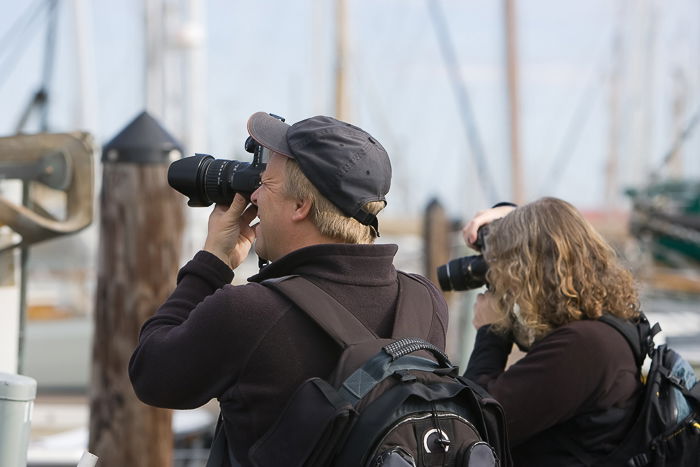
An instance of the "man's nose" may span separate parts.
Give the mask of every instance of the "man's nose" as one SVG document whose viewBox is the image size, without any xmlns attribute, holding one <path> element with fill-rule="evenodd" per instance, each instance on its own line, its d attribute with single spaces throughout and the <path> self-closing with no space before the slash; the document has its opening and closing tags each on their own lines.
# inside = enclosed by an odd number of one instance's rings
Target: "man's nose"
<svg viewBox="0 0 700 467">
<path fill-rule="evenodd" d="M 253 193 L 251 193 L 250 199 L 251 203 L 257 206 L 257 193 L 260 188 L 259 186 Z"/>
</svg>

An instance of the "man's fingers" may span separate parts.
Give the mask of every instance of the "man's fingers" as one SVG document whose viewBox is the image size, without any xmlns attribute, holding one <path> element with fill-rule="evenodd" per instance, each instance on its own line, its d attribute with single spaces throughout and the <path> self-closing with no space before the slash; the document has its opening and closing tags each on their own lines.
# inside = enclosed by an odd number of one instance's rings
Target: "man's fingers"
<svg viewBox="0 0 700 467">
<path fill-rule="evenodd" d="M 468 246 L 474 246 L 474 244 L 477 240 L 478 230 L 480 227 L 503 217 L 515 209 L 513 206 L 508 205 L 506 206 L 501 206 L 477 212 L 475 215 L 464 228 L 462 232 L 463 237 Z"/>
<path fill-rule="evenodd" d="M 228 209 L 228 206 L 218 204 L 217 203 L 212 211 L 211 215 L 220 215 L 226 213 Z"/>
<path fill-rule="evenodd" d="M 472 219 L 462 230 L 462 234 L 465 241 L 469 246 L 473 246 L 473 244 L 476 240 L 477 232 L 479 225 L 474 222 Z"/>
<path fill-rule="evenodd" d="M 251 204 L 243 213 L 240 218 L 239 229 L 239 233 L 247 239 L 252 243 L 255 239 L 255 229 L 249 225 L 255 218 L 257 214 L 257 207 Z"/>
<path fill-rule="evenodd" d="M 248 204 L 248 200 L 244 196 L 239 193 L 236 193 L 230 206 L 227 211 L 227 215 L 232 218 L 239 218 Z"/>
</svg>

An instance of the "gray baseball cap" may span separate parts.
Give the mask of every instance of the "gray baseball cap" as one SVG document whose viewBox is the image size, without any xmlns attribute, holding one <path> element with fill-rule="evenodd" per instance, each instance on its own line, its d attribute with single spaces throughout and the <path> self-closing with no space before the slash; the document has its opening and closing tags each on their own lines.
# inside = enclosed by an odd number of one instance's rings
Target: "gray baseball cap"
<svg viewBox="0 0 700 467">
<path fill-rule="evenodd" d="M 380 143 L 365 131 L 355 126 L 328 116 L 315 116 L 296 123 L 290 126 L 279 119 L 263 112 L 257 112 L 249 118 L 247 126 L 250 136 L 260 144 L 268 149 L 296 160 L 303 173 L 320 192 L 346 215 L 353 218 L 366 225 L 373 225 L 378 232 L 377 217 L 361 209 L 368 201 L 386 201 L 385 197 L 389 190 L 391 179 L 391 166 L 388 155 Z"/>
</svg>

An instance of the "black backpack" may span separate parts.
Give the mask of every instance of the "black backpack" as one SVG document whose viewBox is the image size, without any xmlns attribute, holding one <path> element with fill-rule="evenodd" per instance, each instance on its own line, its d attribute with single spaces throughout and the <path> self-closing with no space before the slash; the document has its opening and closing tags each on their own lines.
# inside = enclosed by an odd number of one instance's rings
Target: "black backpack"
<svg viewBox="0 0 700 467">
<path fill-rule="evenodd" d="M 592 458 L 586 453 L 576 449 L 570 450 L 587 465 L 593 466 L 658 467 L 700 467 L 700 385 L 690 365 L 674 351 L 665 345 L 655 346 L 653 338 L 661 329 L 658 323 L 651 327 L 643 313 L 635 323 L 605 314 L 599 320 L 614 328 L 623 335 L 632 349 L 640 369 L 647 356 L 651 358 L 651 362 L 633 424 L 621 444 L 609 455 L 602 460 Z"/>
<path fill-rule="evenodd" d="M 400 291 L 392 339 L 379 339 L 337 301 L 312 283 L 296 275 L 262 282 L 292 301 L 332 337 L 344 349 L 331 379 L 310 378 L 297 389 L 274 425 L 249 449 L 249 460 L 257 467 L 335 466 L 341 467 L 383 466 L 387 467 L 436 466 L 507 467 L 511 465 L 504 414 L 500 405 L 477 385 L 459 376 L 458 370 L 438 348 L 425 341 L 432 318 L 432 300 L 425 286 L 416 279 L 400 273 Z"/>
</svg>

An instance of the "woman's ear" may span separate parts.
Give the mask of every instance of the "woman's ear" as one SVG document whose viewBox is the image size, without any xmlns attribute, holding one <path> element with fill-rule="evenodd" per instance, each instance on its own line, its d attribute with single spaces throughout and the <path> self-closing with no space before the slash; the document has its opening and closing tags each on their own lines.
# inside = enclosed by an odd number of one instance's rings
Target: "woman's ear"
<svg viewBox="0 0 700 467">
<path fill-rule="evenodd" d="M 301 221 L 309 217 L 311 211 L 312 205 L 311 200 L 299 199 L 295 201 L 295 209 L 292 215 L 292 221 Z"/>
</svg>

